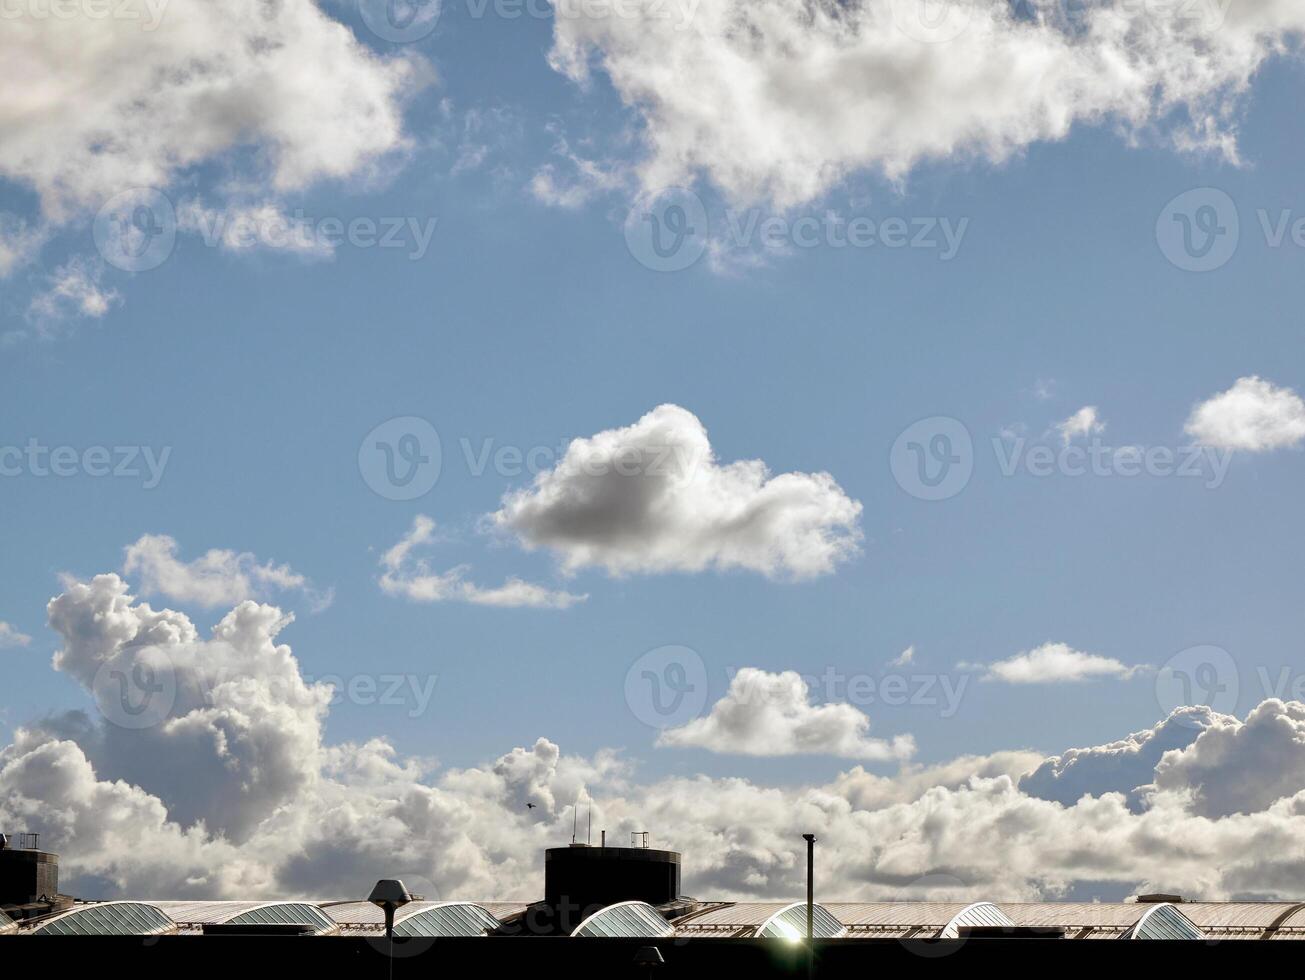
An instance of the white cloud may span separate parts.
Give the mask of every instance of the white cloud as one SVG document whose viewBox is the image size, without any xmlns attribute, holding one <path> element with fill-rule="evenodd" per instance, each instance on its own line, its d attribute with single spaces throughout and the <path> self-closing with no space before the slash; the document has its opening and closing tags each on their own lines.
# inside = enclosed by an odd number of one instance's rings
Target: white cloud
<svg viewBox="0 0 1305 980">
<path fill-rule="evenodd" d="M 914 753 L 914 741 L 907 735 L 888 740 L 867 737 L 871 719 L 851 704 L 811 704 L 808 686 L 798 673 L 790 671 L 772 673 L 754 668 L 742 668 L 733 676 L 727 694 L 713 706 L 709 714 L 660 733 L 658 746 L 703 748 L 713 752 L 761 756 L 781 756 L 813 754 L 868 760 L 906 759 Z"/>
<path fill-rule="evenodd" d="M 160 595 L 177 602 L 194 603 L 206 608 L 235 604 L 243 600 L 264 598 L 277 591 L 300 591 L 307 597 L 313 610 L 320 611 L 331 603 L 333 594 L 316 590 L 308 579 L 285 564 L 261 563 L 253 554 L 215 548 L 187 564 L 177 557 L 178 543 L 172 537 L 164 535 L 145 535 L 125 549 L 124 572 L 137 577 L 141 593 L 148 595 Z"/>
<path fill-rule="evenodd" d="M 564 609 L 586 600 L 588 596 L 550 589 L 512 576 L 500 587 L 484 588 L 466 580 L 468 566 L 459 566 L 442 573 L 432 571 L 428 560 L 411 558 L 413 549 L 432 540 L 436 523 L 426 515 L 418 515 L 408 533 L 382 555 L 380 585 L 387 594 L 401 596 L 417 602 L 457 601 L 486 606 L 547 608 Z"/>
<path fill-rule="evenodd" d="M 857 767 L 828 782 L 778 786 L 741 778 L 671 777 L 638 782 L 630 765 L 609 752 L 573 757 L 545 738 L 470 768 L 439 769 L 400 755 L 384 739 L 330 745 L 322 736 L 331 691 L 304 681 L 290 647 L 275 642 L 289 619 L 270 607 L 241 603 L 203 640 L 188 617 L 136 602 L 117 575 L 71 585 L 50 604 L 50 623 L 62 639 L 56 666 L 89 690 L 117 674 L 175 680 L 177 698 L 156 727 L 134 730 L 70 715 L 18 730 L 0 753 L 0 826 L 42 825 L 43 841 L 61 854 L 66 889 L 89 896 L 182 898 L 361 897 L 382 874 L 400 874 L 447 898 L 538 899 L 540 850 L 568 839 L 576 799 L 592 800 L 594 826 L 620 839 L 630 831 L 655 828 L 661 842 L 685 853 L 685 892 L 723 899 L 791 899 L 803 893 L 802 845 L 794 829 L 812 828 L 821 838 L 825 898 L 870 901 L 903 897 L 1028 900 L 1058 897 L 1081 882 L 1127 894 L 1169 888 L 1194 899 L 1295 898 L 1305 854 L 1305 791 L 1301 791 L 1305 705 L 1267 702 L 1240 724 L 1219 718 L 1194 743 L 1164 755 L 1140 808 L 1113 789 L 1062 803 L 1021 792 L 1016 780 L 1037 766 L 1037 756 L 1021 751 L 968 758 L 879 778 Z M 1095 780 L 1101 788 L 1132 782 L 1132 772 Z"/>
<path fill-rule="evenodd" d="M 31 642 L 32 637 L 21 632 L 6 622 L 0 620 L 0 649 L 20 647 L 27 647 Z"/>
<path fill-rule="evenodd" d="M 1105 423 L 1100 421 L 1097 406 L 1085 406 L 1055 426 L 1065 445 L 1069 445 L 1077 437 L 1087 437 L 1099 434 L 1105 430 Z"/>
<path fill-rule="evenodd" d="M 905 649 L 895 658 L 889 661 L 889 666 L 898 668 L 908 666 L 914 661 L 915 653 L 915 649 L 914 645 L 910 645 Z"/>
<path fill-rule="evenodd" d="M 0 60 L 12 77 L 24 80 L 0 105 L 0 176 L 34 192 L 40 201 L 40 221 L 21 236 L 33 248 L 50 230 L 87 215 L 120 191 L 146 187 L 165 191 L 200 165 L 221 159 L 232 164 L 231 186 L 257 187 L 273 197 L 301 189 L 321 180 L 369 176 L 385 161 L 408 150 L 400 109 L 407 94 L 425 81 L 424 63 L 410 53 L 375 54 L 315 2 L 267 3 L 260 0 L 170 0 L 157 18 L 27 17 L 7 18 L 0 39 Z M 12 245 L 0 245 L 0 273 L 15 265 Z"/>
<path fill-rule="evenodd" d="M 544 547 L 556 552 L 568 573 L 594 565 L 614 574 L 743 569 L 775 578 L 803 579 L 829 573 L 859 552 L 861 503 L 851 500 L 828 473 L 787 473 L 773 476 L 762 460 L 719 464 L 700 419 L 683 408 L 669 404 L 658 407 L 632 425 L 573 440 L 556 468 L 538 474 L 532 487 L 506 494 L 501 509 L 487 518 L 492 527 L 513 533 L 528 548 Z"/>
<path fill-rule="evenodd" d="M 961 664 L 962 668 L 985 670 L 983 680 L 994 680 L 1017 684 L 1069 683 L 1104 677 L 1127 679 L 1148 668 L 1141 666 L 1129 667 L 1116 659 L 1074 650 L 1066 644 L 1048 642 L 1036 648 L 987 665 Z"/>
<path fill-rule="evenodd" d="M 1204 706 L 1180 708 L 1151 729 L 1133 733 L 1123 739 L 1096 747 L 1068 750 L 1060 755 L 1048 758 L 1019 782 L 1019 788 L 1030 795 L 1071 806 L 1084 796 L 1100 797 L 1108 793 L 1124 793 L 1133 809 L 1142 809 L 1141 791 L 1153 780 L 1156 767 L 1167 752 L 1188 747 L 1201 732 L 1223 717 Z"/>
<path fill-rule="evenodd" d="M 104 316 L 121 297 L 119 293 L 102 285 L 104 270 L 102 264 L 94 263 L 82 258 L 73 258 L 56 269 L 53 274 L 47 276 L 45 288 L 33 298 L 29 306 L 28 315 L 39 327 L 75 316 L 97 319 Z"/>
<path fill-rule="evenodd" d="M 976 158 L 1000 162 L 1038 141 L 1063 139 L 1076 124 L 1113 126 L 1131 140 L 1147 132 L 1166 133 L 1179 148 L 1211 150 L 1236 159 L 1236 106 L 1257 69 L 1305 27 L 1305 8 L 1291 0 L 1228 3 L 1148 7 L 1092 0 L 1069 9 L 1057 0 L 1012 4 L 1004 0 L 969 0 L 944 6 L 919 0 L 854 0 L 844 3 L 791 0 L 720 0 L 714 3 L 676 4 L 642 0 L 630 16 L 612 17 L 571 5 L 554 22 L 553 67 L 584 86 L 596 70 L 606 74 L 621 99 L 640 114 L 647 151 L 641 178 L 648 189 L 688 183 L 703 173 L 735 200 L 767 199 L 784 209 L 817 199 L 849 174 L 870 170 L 898 180 L 922 161 Z"/>
<path fill-rule="evenodd" d="M 1260 812 L 1283 798 L 1292 797 L 1305 787 L 1305 704 L 1268 699 L 1252 710 L 1243 722 L 1232 716 L 1216 715 L 1189 745 L 1169 751 L 1157 762 L 1154 787 L 1161 791 L 1186 791 L 1192 795 L 1192 809 L 1203 816 L 1216 817 Z"/>
<path fill-rule="evenodd" d="M 1256 376 L 1242 377 L 1229 389 L 1196 406 L 1187 421 L 1185 431 L 1203 444 L 1218 448 L 1256 452 L 1299 446 L 1305 439 L 1305 403 L 1295 391 L 1286 387 L 1278 387 Z"/>
</svg>

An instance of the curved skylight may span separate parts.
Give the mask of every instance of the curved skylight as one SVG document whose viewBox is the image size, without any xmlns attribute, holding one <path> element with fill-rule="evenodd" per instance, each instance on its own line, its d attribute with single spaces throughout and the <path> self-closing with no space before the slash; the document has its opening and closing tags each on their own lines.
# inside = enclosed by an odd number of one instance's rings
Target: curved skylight
<svg viewBox="0 0 1305 980">
<path fill-rule="evenodd" d="M 396 922 L 393 934 L 398 937 L 484 936 L 488 931 L 496 929 L 501 923 L 483 907 L 468 903 L 444 903 L 412 914 Z"/>
<path fill-rule="evenodd" d="M 662 938 L 674 935 L 674 930 L 663 916 L 652 906 L 644 902 L 632 901 L 615 904 L 604 908 L 585 919 L 573 932 L 571 936 L 642 938 Z"/>
<path fill-rule="evenodd" d="M 964 908 L 948 922 L 938 934 L 937 938 L 950 939 L 959 938 L 961 927 L 1014 927 L 1015 923 L 994 904 L 989 902 L 976 902 Z"/>
<path fill-rule="evenodd" d="M 16 932 L 18 927 L 4 912 L 0 911 L 0 935 L 10 934 Z"/>
<path fill-rule="evenodd" d="M 758 928 L 756 936 L 768 938 L 780 938 L 792 941 L 803 940 L 807 934 L 806 922 L 807 904 L 803 902 L 790 905 L 771 916 Z M 821 904 L 813 904 L 812 909 L 812 932 L 814 938 L 842 938 L 846 933 L 846 927 L 830 912 Z"/>
<path fill-rule="evenodd" d="M 1207 937 L 1175 906 L 1169 903 L 1160 903 L 1149 908 L 1121 938 L 1134 939 L 1202 940 Z"/>
<path fill-rule="evenodd" d="M 338 932 L 338 925 L 317 907 L 302 903 L 274 903 L 254 908 L 226 920 L 226 924 L 237 925 L 304 925 L 313 927 L 316 935 L 328 935 Z"/>
<path fill-rule="evenodd" d="M 32 930 L 33 935 L 93 935 L 146 936 L 173 934 L 177 932 L 177 924 L 159 909 L 147 904 L 131 902 L 107 902 L 77 907 L 46 920 Z"/>
</svg>

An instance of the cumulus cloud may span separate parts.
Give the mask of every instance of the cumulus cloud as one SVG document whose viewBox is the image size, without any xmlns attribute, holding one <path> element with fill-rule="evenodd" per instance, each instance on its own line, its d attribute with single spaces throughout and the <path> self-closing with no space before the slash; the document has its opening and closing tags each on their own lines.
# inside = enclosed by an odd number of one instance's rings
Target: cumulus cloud
<svg viewBox="0 0 1305 980">
<path fill-rule="evenodd" d="M 1203 444 L 1218 448 L 1259 452 L 1299 446 L 1305 439 L 1305 401 L 1292 389 L 1275 385 L 1256 376 L 1242 377 L 1229 389 L 1196 406 L 1187 421 L 1185 431 Z"/>
<path fill-rule="evenodd" d="M 6 622 L 0 620 L 0 649 L 30 646 L 32 637 L 21 632 Z"/>
<path fill-rule="evenodd" d="M 849 703 L 813 705 L 807 683 L 794 671 L 772 673 L 754 668 L 742 668 L 733 677 L 726 695 L 713 706 L 709 714 L 661 733 L 656 744 L 668 747 L 697 747 L 714 752 L 761 756 L 816 754 L 867 760 L 905 759 L 914 753 L 914 740 L 904 735 L 890 741 L 867 737 L 871 719 Z"/>
<path fill-rule="evenodd" d="M 380 585 L 386 593 L 419 602 L 436 602 L 457 601 L 486 606 L 564 609 L 586 600 L 588 596 L 548 588 L 513 577 L 498 587 L 486 588 L 466 580 L 468 566 L 459 566 L 445 572 L 434 572 L 426 559 L 412 557 L 413 549 L 432 540 L 436 523 L 426 515 L 417 515 L 408 533 L 382 555 Z"/>
<path fill-rule="evenodd" d="M 1081 437 L 1085 438 L 1102 433 L 1105 429 L 1105 423 L 1099 420 L 1098 408 L 1094 406 L 1085 406 L 1066 419 L 1059 423 L 1055 427 L 1065 445 L 1069 445 L 1075 438 Z"/>
<path fill-rule="evenodd" d="M 1305 10 L 1290 0 L 1141 7 L 1094 0 L 1067 6 L 1059 0 L 969 0 L 940 7 L 924 0 L 724 0 L 691 6 L 640 0 L 631 16 L 611 17 L 569 6 L 555 21 L 551 65 L 583 86 L 602 71 L 622 100 L 640 115 L 647 152 L 641 178 L 649 189 L 690 182 L 703 173 L 735 200 L 767 199 L 783 209 L 817 199 L 849 174 L 869 170 L 897 180 L 922 161 L 977 158 L 1000 162 L 1035 142 L 1064 138 L 1076 124 L 1108 123 L 1132 138 L 1149 129 L 1168 134 L 1174 145 L 1236 157 L 1236 108 L 1253 75 L 1269 57 L 1288 48 L 1305 26 Z"/>
<path fill-rule="evenodd" d="M 33 260 L 49 240 L 75 222 L 89 222 L 97 210 L 121 193 L 149 189 L 165 194 L 196 183 L 203 165 L 219 163 L 226 177 L 212 192 L 222 198 L 227 228 L 264 227 L 278 219 L 279 199 L 324 180 L 372 180 L 405 156 L 410 146 L 401 118 L 404 102 L 430 75 L 427 65 L 412 52 L 374 53 L 315 2 L 173 0 L 132 6 L 133 16 L 8 16 L 0 36 L 0 63 L 22 83 L 0 104 L 0 179 L 35 195 L 34 214 L 0 213 L 0 279 Z M 28 313 L 40 336 L 53 336 L 53 325 L 74 318 L 100 318 L 121 298 L 101 283 L 101 268 L 76 257 L 58 269 L 31 301 Z M 204 210 L 184 205 L 177 218 L 180 231 L 199 231 Z M 231 248 L 243 240 L 223 231 L 214 240 Z M 5 338 L 12 343 L 31 334 L 12 330 Z M 297 251 L 322 254 L 320 243 Z"/>
<path fill-rule="evenodd" d="M 1296 795 L 1305 785 L 1305 704 L 1268 699 L 1252 710 L 1243 722 L 1228 715 L 1215 715 L 1190 744 L 1166 753 L 1155 766 L 1155 789 L 1191 793 L 1193 810 L 1204 816 L 1215 817 L 1260 812 L 1279 800 Z"/>
<path fill-rule="evenodd" d="M 506 494 L 501 509 L 487 517 L 491 527 L 513 534 L 528 548 L 545 547 L 556 553 L 568 573 L 593 565 L 614 574 L 743 569 L 778 579 L 803 579 L 829 573 L 859 552 L 861 504 L 849 497 L 828 473 L 787 473 L 774 476 L 761 460 L 718 463 L 702 422 L 686 409 L 668 404 L 654 409 L 632 425 L 573 440 L 555 468 L 538 474 L 533 486 Z"/>
<path fill-rule="evenodd" d="M 44 842 L 61 853 L 66 887 L 87 896 L 180 898 L 363 897 L 377 878 L 396 873 L 443 897 L 533 899 L 542 891 L 540 850 L 568 839 L 577 799 L 592 807 L 594 826 L 616 835 L 654 827 L 660 842 L 685 852 L 685 892 L 711 898 L 793 899 L 802 895 L 804 864 L 795 828 L 816 828 L 825 857 L 824 898 L 870 900 L 912 897 L 1035 899 L 1060 896 L 1080 882 L 1126 894 L 1171 888 L 1191 898 L 1295 897 L 1305 853 L 1305 792 L 1301 792 L 1299 726 L 1305 705 L 1265 702 L 1241 724 L 1218 718 L 1191 744 L 1165 754 L 1141 808 L 1113 789 L 1063 802 L 1033 796 L 1016 782 L 1038 763 L 1024 751 L 965 758 L 879 778 L 857 767 L 829 782 L 776 786 L 741 778 L 677 777 L 638 781 L 632 765 L 610 751 L 575 757 L 543 737 L 479 766 L 443 769 L 401 755 L 384 739 L 331 745 L 322 735 L 331 691 L 304 680 L 295 655 L 277 637 L 291 622 L 277 609 L 248 602 L 233 608 L 205 638 L 187 617 L 138 602 L 115 574 L 71 585 L 49 605 L 50 621 L 62 642 L 55 666 L 96 696 L 107 721 L 67 715 L 18 730 L 0 753 L 0 826 L 41 826 Z M 100 690 L 102 678 L 175 679 L 176 698 L 149 728 L 126 729 L 115 688 Z M 1131 776 L 1097 781 L 1100 788 L 1132 782 Z"/>
<path fill-rule="evenodd" d="M 146 534 L 125 549 L 124 572 L 137 578 L 141 593 L 148 595 L 159 595 L 178 602 L 193 603 L 208 608 L 237 603 L 243 600 L 265 598 L 274 592 L 299 591 L 305 595 L 313 611 L 321 611 L 332 602 L 333 592 L 316 590 L 310 581 L 286 564 L 262 563 L 252 554 L 214 548 L 188 564 L 177 557 L 179 544 L 171 536 Z"/>
<path fill-rule="evenodd" d="M 1018 684 L 1067 683 L 1105 677 L 1128 679 L 1147 668 L 1143 666 L 1128 666 L 1113 658 L 1078 651 L 1063 643 L 1048 642 L 1036 648 L 987 665 L 961 664 L 961 668 L 985 670 L 983 679 Z"/>
<path fill-rule="evenodd" d="M 167 187 L 180 171 L 235 149 L 254 149 L 270 186 L 281 191 L 302 187 L 318 179 L 351 176 L 405 144 L 399 106 L 405 87 L 414 81 L 417 66 L 406 56 L 379 57 L 360 44 L 350 31 L 313 3 L 269 4 L 253 0 L 216 4 L 193 0 L 171 0 L 154 30 L 125 18 L 11 18 L 0 41 L 0 60 L 26 84 L 0 107 L 0 175 L 35 190 L 46 214 L 57 219 L 130 187 Z"/>
<path fill-rule="evenodd" d="M 1048 758 L 1018 782 L 1019 788 L 1029 795 L 1070 805 L 1087 796 L 1103 796 L 1110 793 L 1124 794 L 1134 810 L 1141 810 L 1143 789 L 1153 781 L 1156 768 L 1167 752 L 1188 747 L 1202 731 L 1224 717 L 1205 706 L 1180 708 L 1151 729 L 1133 733 L 1123 739 L 1095 747 L 1070 749 L 1059 755 Z"/>
</svg>

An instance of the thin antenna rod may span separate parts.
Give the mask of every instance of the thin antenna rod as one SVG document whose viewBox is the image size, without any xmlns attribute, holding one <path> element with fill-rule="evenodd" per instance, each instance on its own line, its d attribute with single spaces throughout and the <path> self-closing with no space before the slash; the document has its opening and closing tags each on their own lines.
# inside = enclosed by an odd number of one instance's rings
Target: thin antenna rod
<svg viewBox="0 0 1305 980">
<path fill-rule="evenodd" d="M 587 838 L 587 845 L 591 846 L 592 842 L 592 800 L 590 800 L 587 818 L 588 819 Z"/>
<path fill-rule="evenodd" d="M 573 807 L 573 827 L 572 844 L 576 844 L 578 809 L 579 800 L 578 797 Z"/>
</svg>

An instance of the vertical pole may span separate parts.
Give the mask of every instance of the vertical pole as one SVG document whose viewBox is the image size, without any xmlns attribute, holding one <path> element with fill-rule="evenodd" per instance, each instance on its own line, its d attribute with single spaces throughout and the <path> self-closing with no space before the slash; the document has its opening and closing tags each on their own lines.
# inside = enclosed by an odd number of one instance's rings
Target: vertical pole
<svg viewBox="0 0 1305 980">
<path fill-rule="evenodd" d="M 806 912 L 807 948 L 807 973 L 809 980 L 814 974 L 813 919 L 814 873 L 814 844 L 816 839 L 813 834 L 804 834 L 803 838 L 807 843 L 807 905 Z"/>
</svg>

